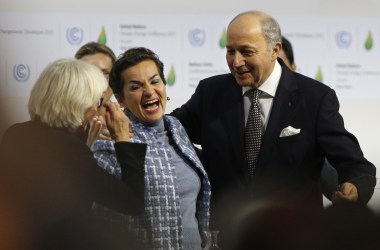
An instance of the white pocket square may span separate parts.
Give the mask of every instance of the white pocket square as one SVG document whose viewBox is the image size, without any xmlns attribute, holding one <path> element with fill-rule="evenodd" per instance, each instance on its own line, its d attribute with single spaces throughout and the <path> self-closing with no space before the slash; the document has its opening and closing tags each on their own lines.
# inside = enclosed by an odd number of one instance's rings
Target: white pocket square
<svg viewBox="0 0 380 250">
<path fill-rule="evenodd" d="M 285 128 L 281 131 L 280 136 L 281 137 L 283 137 L 292 136 L 300 133 L 301 129 L 297 129 L 290 126 L 289 126 Z"/>
</svg>

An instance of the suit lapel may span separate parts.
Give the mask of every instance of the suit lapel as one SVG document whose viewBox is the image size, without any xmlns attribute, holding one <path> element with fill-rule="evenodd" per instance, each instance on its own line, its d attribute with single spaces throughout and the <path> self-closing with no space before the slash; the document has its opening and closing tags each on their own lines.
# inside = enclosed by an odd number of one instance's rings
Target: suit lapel
<svg viewBox="0 0 380 250">
<path fill-rule="evenodd" d="M 231 142 L 233 151 L 236 156 L 237 161 L 236 166 L 240 167 L 245 176 L 246 181 L 249 181 L 249 176 L 248 169 L 246 165 L 244 145 L 244 115 L 242 99 L 241 97 L 236 106 L 231 110 L 231 114 L 225 114 L 234 119 L 228 119 L 227 127 L 227 131 L 231 131 L 229 134 L 229 139 Z"/>
<path fill-rule="evenodd" d="M 266 131 L 263 138 L 259 158 L 258 167 L 265 165 L 265 159 L 269 158 L 273 148 L 283 128 L 289 125 L 295 113 L 299 98 L 298 93 L 298 87 L 294 75 L 295 73 L 290 71 L 287 67 L 282 67 L 282 73 L 281 77 L 276 93 L 273 103 Z"/>
<path fill-rule="evenodd" d="M 249 182 L 249 176 L 248 169 L 246 165 L 244 145 L 244 126 L 245 128 L 244 119 L 244 115 L 242 91 L 241 87 L 234 81 L 233 88 L 228 92 L 230 97 L 229 99 L 230 101 L 229 103 L 230 107 L 223 117 L 225 121 L 226 127 L 226 131 L 228 131 L 229 141 L 231 142 L 234 155 L 236 156 L 237 162 L 235 167 L 239 167 L 244 174 L 244 178 L 246 182 Z"/>
</svg>

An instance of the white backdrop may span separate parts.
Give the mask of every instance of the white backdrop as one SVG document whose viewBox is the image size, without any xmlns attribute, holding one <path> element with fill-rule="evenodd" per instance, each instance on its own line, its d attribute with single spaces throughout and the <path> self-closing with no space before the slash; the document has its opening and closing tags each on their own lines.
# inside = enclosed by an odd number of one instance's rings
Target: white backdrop
<svg viewBox="0 0 380 250">
<path fill-rule="evenodd" d="M 380 53 L 380 16 L 377 12 L 380 8 L 380 2 L 367 0 L 358 2 L 338 1 L 288 1 L 281 3 L 274 1 L 251 1 L 249 7 L 245 0 L 225 1 L 178 1 L 173 0 L 155 1 L 140 0 L 130 1 L 88 1 L 0 0 L 0 109 L 3 118 L 0 124 L 0 135 L 11 123 L 28 120 L 26 105 L 29 93 L 39 73 L 47 63 L 60 57 L 71 57 L 82 44 L 91 40 L 106 39 L 109 46 L 118 54 L 131 46 L 148 46 L 160 55 L 165 64 L 165 74 L 174 81 L 168 87 L 168 94 L 171 98 L 167 108 L 167 113 L 184 103 L 190 96 L 201 78 L 228 71 L 224 60 L 223 33 L 230 18 L 242 10 L 256 9 L 265 11 L 276 17 L 281 24 L 283 33 L 293 44 L 298 71 L 313 78 L 319 79 L 336 90 L 341 104 L 341 112 L 345 119 L 347 129 L 357 136 L 367 159 L 379 166 L 380 135 L 376 132 L 380 122 L 380 112 L 376 110 L 380 103 L 379 93 L 380 87 L 380 66 L 376 59 Z M 380 194 L 376 190 L 370 206 L 380 213 Z"/>
</svg>

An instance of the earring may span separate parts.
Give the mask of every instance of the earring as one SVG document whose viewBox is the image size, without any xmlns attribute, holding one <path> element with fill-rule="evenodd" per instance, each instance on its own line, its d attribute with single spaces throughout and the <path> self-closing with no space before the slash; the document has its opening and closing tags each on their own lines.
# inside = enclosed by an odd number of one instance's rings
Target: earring
<svg viewBox="0 0 380 250">
<path fill-rule="evenodd" d="M 168 102 L 170 99 L 170 97 L 167 97 Z"/>
</svg>

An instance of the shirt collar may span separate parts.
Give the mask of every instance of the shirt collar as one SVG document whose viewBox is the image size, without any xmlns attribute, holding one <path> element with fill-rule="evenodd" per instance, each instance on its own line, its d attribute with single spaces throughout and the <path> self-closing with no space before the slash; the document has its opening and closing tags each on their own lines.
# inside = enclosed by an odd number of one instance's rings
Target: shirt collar
<svg viewBox="0 0 380 250">
<path fill-rule="evenodd" d="M 275 94 L 281 77 L 282 71 L 281 65 L 279 64 L 277 60 L 276 60 L 274 68 L 272 72 L 268 78 L 258 89 L 263 92 L 273 97 L 275 97 Z M 248 90 L 252 88 L 251 86 L 243 86 L 242 89 L 242 93 L 244 96 L 244 93 Z"/>
</svg>

